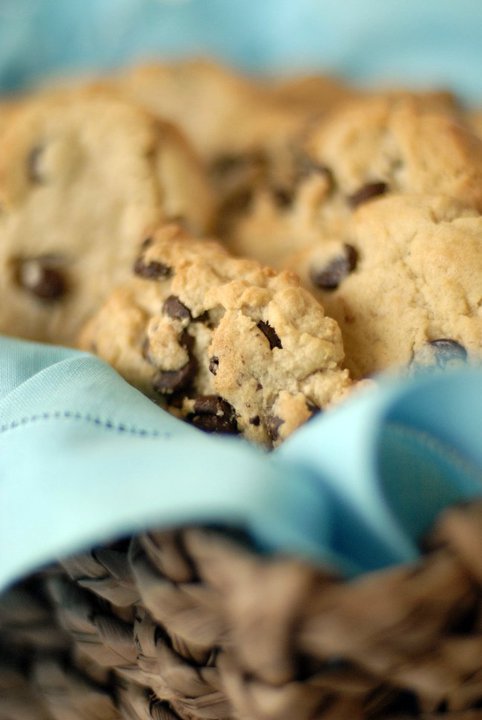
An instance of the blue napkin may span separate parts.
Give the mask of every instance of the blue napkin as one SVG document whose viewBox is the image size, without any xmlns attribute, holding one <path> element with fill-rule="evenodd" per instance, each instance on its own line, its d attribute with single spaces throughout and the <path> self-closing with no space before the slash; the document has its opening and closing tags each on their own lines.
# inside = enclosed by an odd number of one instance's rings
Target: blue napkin
<svg viewBox="0 0 482 720">
<path fill-rule="evenodd" d="M 455 502 L 482 495 L 482 369 L 442 374 L 435 373 L 399 383 L 388 381 L 355 397 L 339 408 L 308 423 L 273 453 L 266 453 L 237 438 L 208 436 L 169 415 L 126 383 L 114 370 L 93 356 L 71 350 L 0 338 L 0 589 L 26 573 L 67 554 L 148 528 L 197 523 L 244 529 L 260 551 L 295 553 L 318 563 L 325 563 L 347 576 L 417 558 L 417 544 L 440 510 Z"/>
</svg>

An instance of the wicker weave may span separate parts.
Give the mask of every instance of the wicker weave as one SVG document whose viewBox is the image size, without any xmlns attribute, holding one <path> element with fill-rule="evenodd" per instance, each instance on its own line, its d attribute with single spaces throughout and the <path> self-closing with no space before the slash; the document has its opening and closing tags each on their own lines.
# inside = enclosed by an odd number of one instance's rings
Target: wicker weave
<svg viewBox="0 0 482 720">
<path fill-rule="evenodd" d="M 0 601 L 0 720 L 221 720 L 333 720 L 431 718 L 470 720 L 482 717 L 482 503 L 474 503 L 445 512 L 432 534 L 419 563 L 365 575 L 351 582 L 292 558 L 264 558 L 254 553 L 246 542 L 216 530 L 191 528 L 170 532 L 154 532 L 67 561 L 50 568 L 5 593 Z"/>
</svg>

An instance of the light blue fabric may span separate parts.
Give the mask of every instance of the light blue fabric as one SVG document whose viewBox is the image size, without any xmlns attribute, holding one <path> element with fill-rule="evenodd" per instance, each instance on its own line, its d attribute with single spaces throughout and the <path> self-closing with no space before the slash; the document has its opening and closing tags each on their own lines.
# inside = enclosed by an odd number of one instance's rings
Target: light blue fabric
<svg viewBox="0 0 482 720">
<path fill-rule="evenodd" d="M 89 354 L 0 338 L 0 587 L 60 556 L 152 526 L 204 523 L 240 528 L 250 533 L 259 550 L 293 553 L 330 565 L 347 576 L 417 558 L 417 543 L 442 508 L 458 501 L 482 495 L 482 370 L 430 375 L 402 383 L 385 382 L 303 427 L 279 449 L 269 455 L 239 439 L 208 436 L 165 413 L 121 379 L 110 367 Z"/>
<path fill-rule="evenodd" d="M 309 478 L 299 483 L 299 473 L 286 462 L 281 471 L 274 458 L 238 439 L 210 437 L 173 418 L 124 382 L 112 369 L 95 357 L 73 351 L 0 338 L 0 586 L 18 575 L 68 552 L 149 526 L 188 522 L 213 522 L 250 529 L 261 548 L 290 547 L 314 558 L 324 556 L 329 563 L 342 561 L 330 555 L 330 502 Z M 346 571 L 356 570 L 346 563 Z"/>
<path fill-rule="evenodd" d="M 140 58 L 192 54 L 214 54 L 244 69 L 274 71 L 321 67 L 362 82 L 385 81 L 451 86 L 470 101 L 479 102 L 482 97 L 482 42 L 482 3 L 478 0 L 284 0 L 0 0 L 0 89 L 14 89 L 29 85 L 52 74 L 109 68 Z"/>
<path fill-rule="evenodd" d="M 309 423 L 270 456 L 236 439 L 209 437 L 165 414 L 97 359 L 73 351 L 0 338 L 0 587 L 61 555 L 151 526 L 187 522 L 207 522 L 247 529 L 260 549 L 300 553 L 349 575 L 417 558 L 417 543 L 443 506 L 482 494 L 482 370 L 430 375 L 396 384 L 386 381 L 382 388 L 354 398 L 343 407 Z M 214 54 L 246 70 L 267 72 L 321 67 L 360 82 L 386 81 L 450 86 L 474 104 L 482 99 L 482 2 L 476 0 L 309 0 L 0 0 L 0 91 L 16 91 L 58 74 L 111 68 L 142 58 L 191 54 Z"/>
</svg>

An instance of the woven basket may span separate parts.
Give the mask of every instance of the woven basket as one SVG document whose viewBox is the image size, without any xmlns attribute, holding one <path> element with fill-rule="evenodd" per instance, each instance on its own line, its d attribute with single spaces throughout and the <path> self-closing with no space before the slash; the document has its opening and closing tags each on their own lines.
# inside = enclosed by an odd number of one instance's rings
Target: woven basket
<svg viewBox="0 0 482 720">
<path fill-rule="evenodd" d="M 344 581 L 329 572 L 289 557 L 259 557 L 244 538 L 215 529 L 195 528 L 150 533 L 67 560 L 27 579 L 0 597 L 0 720 L 175 720 L 241 719 L 246 720 L 335 720 L 425 718 L 482 719 L 482 501 L 454 508 L 442 515 L 425 546 L 419 563 L 365 575 L 353 581 Z"/>
</svg>

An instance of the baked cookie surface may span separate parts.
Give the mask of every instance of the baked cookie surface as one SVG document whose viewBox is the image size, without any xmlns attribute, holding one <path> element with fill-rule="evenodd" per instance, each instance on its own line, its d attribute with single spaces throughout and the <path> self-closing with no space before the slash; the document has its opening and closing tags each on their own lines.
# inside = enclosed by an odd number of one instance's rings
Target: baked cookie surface
<svg viewBox="0 0 482 720">
<path fill-rule="evenodd" d="M 199 59 L 147 64 L 127 69 L 111 79 L 112 87 L 162 118 L 175 122 L 184 132 L 206 164 L 225 214 L 229 215 L 247 202 L 258 185 L 270 185 L 280 190 L 286 183 L 285 178 L 289 173 L 291 143 L 304 129 L 308 118 L 324 105 L 326 112 L 339 97 L 327 91 L 319 99 L 315 108 L 302 103 L 287 102 L 269 83 L 264 83 L 258 78 L 244 76 L 227 67 L 209 60 Z"/>
<path fill-rule="evenodd" d="M 286 193 L 286 202 L 281 205 L 275 194 L 267 190 L 258 193 L 248 210 L 240 214 L 228 230 L 227 243 L 235 254 L 251 256 L 277 267 L 284 267 L 286 258 L 290 253 L 327 235 L 342 234 L 354 211 L 359 205 L 387 195 L 401 193 L 434 193 L 454 198 L 477 210 L 482 210 L 482 142 L 465 122 L 462 114 L 442 107 L 437 97 L 396 93 L 360 99 L 345 104 L 311 127 L 295 151 L 291 191 Z"/>
<path fill-rule="evenodd" d="M 432 191 L 459 199 L 478 210 L 482 210 L 482 191 L 480 185 L 482 170 L 482 145 L 463 121 L 463 115 L 442 110 L 432 97 L 398 97 L 394 95 L 355 102 L 345 107 L 313 131 L 307 141 L 305 148 L 311 159 L 331 171 L 336 188 L 352 207 L 382 191 L 381 184 L 385 186 L 384 192 L 401 192 L 422 193 Z"/>
<path fill-rule="evenodd" d="M 307 102 L 308 91 L 305 78 L 278 83 L 264 77 L 243 75 L 228 66 L 201 58 L 139 65 L 126 69 L 111 79 L 117 89 L 146 107 L 157 115 L 173 121 L 182 128 L 200 155 L 210 162 L 226 157 L 237 157 L 262 152 L 272 156 L 302 127 L 301 121 L 305 118 L 326 113 L 342 101 L 355 95 L 355 89 L 326 77 L 314 80 L 316 98 L 316 102 Z"/>
<path fill-rule="evenodd" d="M 210 191 L 202 169 L 190 148 L 175 128 L 152 117 L 129 102 L 105 96 L 70 92 L 21 102 L 0 131 L 0 332 L 38 340 L 70 344 L 86 318 L 113 287 L 128 275 L 140 240 L 149 229 L 168 219 L 181 216 L 194 232 L 204 232 L 212 217 L 213 205 Z"/>
<path fill-rule="evenodd" d="M 267 445 L 279 443 L 314 414 L 342 398 L 352 385 L 347 371 L 341 369 L 343 350 L 339 328 L 312 296 L 300 286 L 298 278 L 290 273 L 278 273 L 253 261 L 232 258 L 217 242 L 194 240 L 174 225 L 164 227 L 146 241 L 134 267 L 135 277 L 113 292 L 103 307 L 87 324 L 80 336 L 79 347 L 93 351 L 112 365 L 131 383 L 166 406 L 171 411 L 204 430 L 242 434 L 247 438 Z"/>
<path fill-rule="evenodd" d="M 356 379 L 384 370 L 431 365 L 441 366 L 468 361 L 478 363 L 482 361 L 482 218 L 474 211 L 444 196 L 406 195 L 389 197 L 361 206 L 355 213 L 343 237 L 316 243 L 291 260 L 305 283 L 319 298 L 328 314 L 336 319 L 342 331 L 346 355 L 346 365 Z"/>
</svg>

